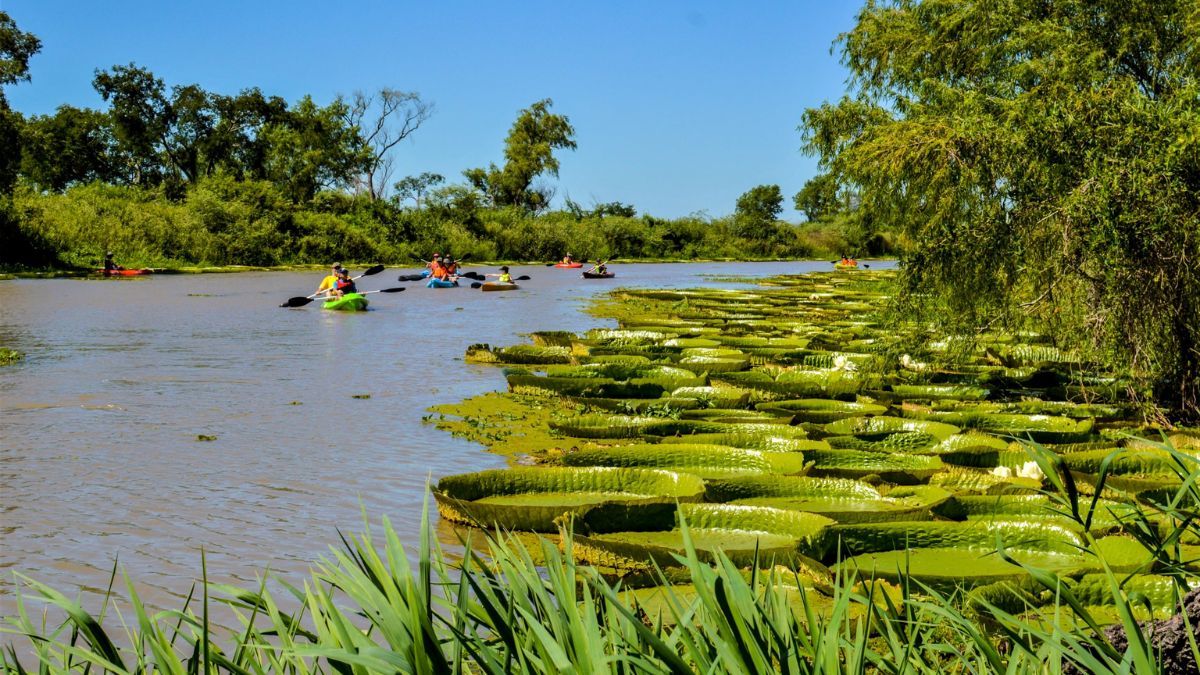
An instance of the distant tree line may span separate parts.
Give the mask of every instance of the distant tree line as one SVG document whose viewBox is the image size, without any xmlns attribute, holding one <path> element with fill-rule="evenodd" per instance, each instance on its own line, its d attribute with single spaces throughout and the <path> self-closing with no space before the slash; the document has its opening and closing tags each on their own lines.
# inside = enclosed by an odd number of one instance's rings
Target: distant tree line
<svg viewBox="0 0 1200 675">
<path fill-rule="evenodd" d="M 739 201 L 735 215 L 723 218 L 698 216 L 668 220 L 638 214 L 634 206 L 617 201 L 585 207 L 567 198 L 563 210 L 550 210 L 561 151 L 576 149 L 575 130 L 566 116 L 553 112 L 551 99 L 538 100 L 518 114 L 505 141 L 502 164 L 464 170 L 459 184 L 429 171 L 396 179 L 397 149 L 430 119 L 436 108 L 417 93 L 387 87 L 319 103 L 310 96 L 291 102 L 252 88 L 230 95 L 209 91 L 197 84 L 169 85 L 147 68 L 132 63 L 96 70 L 92 84 L 108 107 L 101 110 L 62 105 L 52 114 L 23 116 L 9 107 L 3 88 L 30 79 L 29 60 L 42 46 L 36 36 L 20 30 L 9 15 L 0 11 L 0 263 L 33 266 L 58 265 L 92 266 L 107 248 L 131 265 L 319 263 L 334 258 L 400 262 L 446 248 L 481 259 L 554 260 L 566 251 L 589 257 L 683 258 L 702 257 L 763 258 L 826 255 L 856 244 L 847 240 L 840 223 L 796 227 L 779 220 L 781 199 L 778 186 L 757 186 Z"/>
</svg>

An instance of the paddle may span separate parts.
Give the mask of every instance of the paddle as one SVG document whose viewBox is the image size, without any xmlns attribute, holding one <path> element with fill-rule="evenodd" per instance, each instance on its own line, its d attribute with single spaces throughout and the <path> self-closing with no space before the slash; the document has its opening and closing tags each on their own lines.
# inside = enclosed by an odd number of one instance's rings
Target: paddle
<svg viewBox="0 0 1200 675">
<path fill-rule="evenodd" d="M 305 299 L 311 302 L 314 299 L 319 295 L 326 293 L 328 291 L 317 291 L 306 298 L 294 297 L 279 306 L 282 307 L 297 307 L 304 306 L 307 302 L 300 304 L 291 304 L 300 299 Z M 358 276 L 352 278 L 353 281 L 367 276 L 371 276 L 379 273 L 386 269 L 384 265 L 381 264 L 370 267 Z"/>
<path fill-rule="evenodd" d="M 531 278 L 527 275 L 523 275 L 514 278 L 513 281 L 527 281 Z M 478 289 L 482 287 L 484 283 L 475 282 L 469 285 L 473 289 Z"/>
<path fill-rule="evenodd" d="M 279 307 L 292 308 L 296 308 L 305 306 L 317 300 L 329 300 L 334 298 L 327 296 L 318 298 L 312 297 L 302 297 L 299 296 L 291 298 Z M 360 295 L 364 295 L 376 293 L 394 293 L 406 291 L 406 287 L 394 287 L 385 289 L 373 290 L 360 293 Z"/>
<path fill-rule="evenodd" d="M 607 260 L 601 261 L 592 266 L 586 273 L 591 273 L 595 272 L 601 266 L 607 264 L 607 262 L 611 262 L 611 260 Z"/>
</svg>

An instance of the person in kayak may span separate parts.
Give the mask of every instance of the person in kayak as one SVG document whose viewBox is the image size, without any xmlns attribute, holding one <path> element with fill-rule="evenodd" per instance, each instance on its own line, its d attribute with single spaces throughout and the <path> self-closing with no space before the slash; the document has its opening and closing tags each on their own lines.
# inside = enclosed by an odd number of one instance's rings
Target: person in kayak
<svg viewBox="0 0 1200 675">
<path fill-rule="evenodd" d="M 339 274 L 342 270 L 341 262 L 335 262 L 331 268 L 330 274 L 324 277 L 313 295 L 319 295 L 328 293 L 334 289 L 339 278 Z"/>
<path fill-rule="evenodd" d="M 456 276 L 458 271 L 458 262 L 451 257 L 447 256 L 443 261 L 443 266 L 445 267 L 446 271 L 449 276 Z"/>
<path fill-rule="evenodd" d="M 847 266 L 857 266 L 857 260 L 849 258 L 843 254 L 841 258 L 840 264 Z"/>
<path fill-rule="evenodd" d="M 125 270 L 125 268 L 115 263 L 113 251 L 108 251 L 105 256 L 104 265 L 104 271 L 108 272 Z"/>
<path fill-rule="evenodd" d="M 497 277 L 497 282 L 509 284 L 514 283 L 509 271 L 509 266 L 501 266 L 499 274 L 486 274 L 485 277 Z"/>
<path fill-rule="evenodd" d="M 569 265 L 574 263 L 574 259 L 572 254 L 568 252 L 564 256 L 560 262 L 560 264 Z"/>
<path fill-rule="evenodd" d="M 348 293 L 357 293 L 357 289 L 353 279 L 350 278 L 349 270 L 344 268 L 339 268 L 336 281 L 331 293 L 335 297 L 339 298 Z"/>
<path fill-rule="evenodd" d="M 430 270 L 430 276 L 432 276 L 437 266 L 440 266 L 441 262 L 441 257 L 440 253 L 434 253 L 430 262 L 425 265 L 426 269 Z"/>
</svg>

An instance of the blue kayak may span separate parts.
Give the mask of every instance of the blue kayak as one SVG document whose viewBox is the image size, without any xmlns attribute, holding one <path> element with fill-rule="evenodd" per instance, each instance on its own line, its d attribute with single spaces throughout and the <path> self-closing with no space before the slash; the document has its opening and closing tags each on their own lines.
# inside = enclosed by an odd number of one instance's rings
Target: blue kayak
<svg viewBox="0 0 1200 675">
<path fill-rule="evenodd" d="M 430 279 L 425 286 L 428 288 L 448 288 L 457 287 L 458 285 L 457 281 L 453 281 L 436 279 Z"/>
<path fill-rule="evenodd" d="M 430 276 L 431 272 L 429 269 L 425 269 L 420 273 L 420 277 L 423 278 L 427 278 Z"/>
</svg>

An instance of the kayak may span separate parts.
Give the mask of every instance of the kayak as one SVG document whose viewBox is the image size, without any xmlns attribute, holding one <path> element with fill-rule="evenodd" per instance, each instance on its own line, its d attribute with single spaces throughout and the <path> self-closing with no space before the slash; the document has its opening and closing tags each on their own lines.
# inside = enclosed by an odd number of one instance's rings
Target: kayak
<svg viewBox="0 0 1200 675">
<path fill-rule="evenodd" d="M 420 273 L 420 277 L 423 278 L 428 278 L 431 274 L 431 270 L 427 269 L 425 269 Z"/>
<path fill-rule="evenodd" d="M 481 290 L 486 292 L 495 291 L 506 291 L 519 289 L 519 285 L 513 283 L 491 282 L 484 282 L 481 287 Z"/>
<path fill-rule="evenodd" d="M 561 268 L 579 268 L 583 267 L 583 263 L 576 262 L 570 263 L 563 263 L 561 262 L 554 265 L 554 267 Z"/>
<path fill-rule="evenodd" d="M 362 294 L 356 293 L 348 293 L 339 298 L 327 301 L 322 304 L 323 309 L 343 311 L 365 311 L 368 305 L 368 301 Z"/>
<path fill-rule="evenodd" d="M 448 288 L 457 287 L 458 285 L 457 281 L 451 281 L 436 279 L 429 279 L 426 285 L 427 288 Z"/>
<path fill-rule="evenodd" d="M 586 279 L 610 279 L 615 277 L 615 272 L 598 273 L 586 271 L 582 273 L 582 277 Z"/>
<path fill-rule="evenodd" d="M 846 263 L 837 262 L 835 265 L 835 269 L 840 270 L 854 270 L 858 268 L 857 263 L 846 264 Z"/>
<path fill-rule="evenodd" d="M 135 276 L 152 274 L 154 270 L 148 269 L 132 269 L 110 270 L 98 269 L 95 273 L 107 276 Z"/>
</svg>

